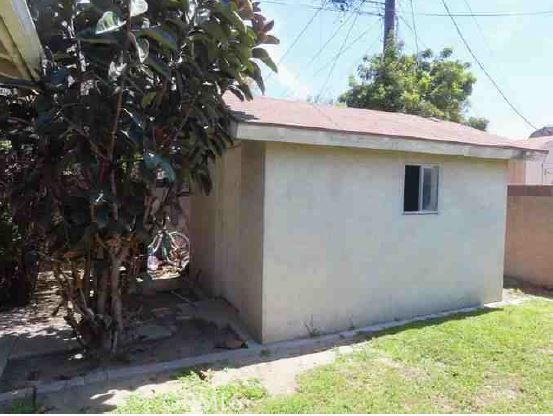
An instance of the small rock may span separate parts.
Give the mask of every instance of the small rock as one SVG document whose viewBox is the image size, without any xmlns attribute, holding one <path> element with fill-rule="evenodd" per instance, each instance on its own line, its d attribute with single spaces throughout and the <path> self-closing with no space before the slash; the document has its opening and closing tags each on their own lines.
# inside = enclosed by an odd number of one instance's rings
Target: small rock
<svg viewBox="0 0 553 416">
<path fill-rule="evenodd" d="M 161 308 L 152 309 L 152 311 L 151 311 L 153 316 L 159 319 L 169 316 L 172 313 L 170 309 L 166 307 Z"/>
<path fill-rule="evenodd" d="M 216 348 L 218 348 L 230 350 L 234 350 L 243 348 L 247 348 L 247 347 L 246 343 L 242 340 L 235 338 L 228 338 L 223 342 L 216 344 Z"/>
</svg>

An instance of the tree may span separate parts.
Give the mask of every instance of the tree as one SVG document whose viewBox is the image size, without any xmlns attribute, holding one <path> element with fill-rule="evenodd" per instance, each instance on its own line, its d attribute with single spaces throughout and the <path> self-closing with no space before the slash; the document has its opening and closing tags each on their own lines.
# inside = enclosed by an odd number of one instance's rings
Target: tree
<svg viewBox="0 0 553 416">
<path fill-rule="evenodd" d="M 177 200 L 177 193 L 183 183 L 191 183 L 199 190 L 210 192 L 209 164 L 232 142 L 229 132 L 230 115 L 222 96 L 227 90 L 242 99 L 252 99 L 247 80 L 252 79 L 264 90 L 259 63 L 277 69 L 261 44 L 279 43 L 270 33 L 273 26 L 261 13 L 257 3 L 243 0 L 35 0 L 29 4 L 46 54 L 39 82 L 3 80 L 2 85 L 10 90 L 1 101 L 0 133 L 16 149 L 24 149 L 30 156 L 25 164 L 18 187 L 12 189 L 13 210 L 32 209 L 28 217 L 45 239 L 41 257 L 48 261 L 60 286 L 67 320 L 85 345 L 113 353 L 127 340 L 126 280 L 131 279 L 134 259 L 161 225 L 163 208 Z M 169 184 L 166 198 L 159 201 L 153 191 L 161 180 Z"/>
<path fill-rule="evenodd" d="M 426 50 L 417 55 L 403 54 L 401 46 L 391 46 L 386 49 L 385 53 L 363 58 L 363 62 L 358 68 L 358 80 L 353 77 L 350 80 L 350 89 L 338 99 L 351 107 L 364 108 L 395 112 L 399 112 L 437 118 L 461 123 L 465 122 L 465 115 L 476 78 L 469 70 L 470 64 L 451 59 L 452 49 L 443 49 L 437 57 L 431 50 Z"/>
<path fill-rule="evenodd" d="M 15 216 L 11 211 L 10 200 L 10 190 L 17 184 L 21 182 L 22 167 L 27 164 L 28 154 L 22 149 L 15 149 L 6 141 L 0 140 L 0 185 L 0 306 L 24 306 L 30 301 L 34 291 L 38 275 L 37 246 L 39 239 L 26 215 L 29 211 L 23 203 Z"/>
<path fill-rule="evenodd" d="M 475 117 L 470 117 L 465 123 L 466 125 L 474 128 L 479 130 L 486 131 L 489 123 L 488 119 Z"/>
</svg>

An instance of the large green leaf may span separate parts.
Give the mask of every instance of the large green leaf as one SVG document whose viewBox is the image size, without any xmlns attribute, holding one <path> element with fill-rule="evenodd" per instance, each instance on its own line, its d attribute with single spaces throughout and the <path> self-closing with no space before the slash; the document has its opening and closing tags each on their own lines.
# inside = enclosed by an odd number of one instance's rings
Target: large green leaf
<svg viewBox="0 0 553 416">
<path fill-rule="evenodd" d="M 174 182 L 176 178 L 176 175 L 172 166 L 169 162 L 160 155 L 151 151 L 147 151 L 144 155 L 144 161 L 146 168 L 150 170 L 154 170 L 158 169 L 162 171 L 166 179 L 170 182 Z"/>
<path fill-rule="evenodd" d="M 205 31 L 212 36 L 212 37 L 221 42 L 225 42 L 228 38 L 228 36 L 225 32 L 222 25 L 220 23 L 213 21 L 211 21 L 203 25 Z"/>
<path fill-rule="evenodd" d="M 139 38 L 141 39 L 137 39 L 135 44 L 139 58 L 140 62 L 144 62 L 147 58 L 149 54 L 149 43 L 147 39 Z"/>
<path fill-rule="evenodd" d="M 150 54 L 146 59 L 144 63 L 149 67 L 162 76 L 166 79 L 170 79 L 171 77 L 171 71 L 169 67 L 166 63 Z"/>
<path fill-rule="evenodd" d="M 265 87 L 264 82 L 262 76 L 261 70 L 257 64 L 256 62 L 252 61 L 250 63 L 252 67 L 251 76 L 251 78 L 255 80 L 256 83 L 260 89 L 264 94 L 265 91 Z"/>
<path fill-rule="evenodd" d="M 276 45 L 280 44 L 280 40 L 274 36 L 272 35 L 266 35 L 262 36 L 262 43 L 265 44 L 272 44 Z"/>
<path fill-rule="evenodd" d="M 146 13 L 148 9 L 148 3 L 144 0 L 131 0 L 130 5 L 130 11 L 131 17 L 133 17 Z"/>
<path fill-rule="evenodd" d="M 147 37 L 157 42 L 161 46 L 165 48 L 169 49 L 173 51 L 177 51 L 178 49 L 177 43 L 175 37 L 169 32 L 165 30 L 160 26 L 155 26 L 153 27 L 147 28 L 136 31 L 136 38 Z"/>
<path fill-rule="evenodd" d="M 241 33 L 246 33 L 246 26 L 244 22 L 240 16 L 233 10 L 232 3 L 229 3 L 229 5 L 225 5 L 222 3 L 217 3 L 212 7 L 218 12 L 221 17 L 229 23 Z"/>
<path fill-rule="evenodd" d="M 97 35 L 112 32 L 116 30 L 125 25 L 125 21 L 120 18 L 115 12 L 111 11 L 106 11 L 98 21 L 96 25 L 96 29 L 95 32 Z"/>
<path fill-rule="evenodd" d="M 254 48 L 252 51 L 252 56 L 255 58 L 260 60 L 272 70 L 275 72 L 278 72 L 278 69 L 276 65 L 270 57 L 268 53 L 265 49 L 261 48 Z"/>
<path fill-rule="evenodd" d="M 141 105 L 143 108 L 147 108 L 153 101 L 157 94 L 157 92 L 155 91 L 150 91 L 144 95 L 141 101 Z"/>
<path fill-rule="evenodd" d="M 188 12 L 189 10 L 189 1 L 187 0 L 156 0 L 162 2 L 166 7 L 175 8 L 179 9 L 184 12 Z"/>
</svg>

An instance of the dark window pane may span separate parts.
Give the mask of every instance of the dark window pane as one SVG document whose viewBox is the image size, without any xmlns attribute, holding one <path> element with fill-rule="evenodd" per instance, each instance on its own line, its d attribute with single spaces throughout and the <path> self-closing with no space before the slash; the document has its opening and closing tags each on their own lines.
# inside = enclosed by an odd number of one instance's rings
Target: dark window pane
<svg viewBox="0 0 553 416">
<path fill-rule="evenodd" d="M 419 210 L 419 194 L 420 172 L 420 166 L 406 166 L 405 169 L 404 192 L 404 212 L 414 212 Z"/>
</svg>

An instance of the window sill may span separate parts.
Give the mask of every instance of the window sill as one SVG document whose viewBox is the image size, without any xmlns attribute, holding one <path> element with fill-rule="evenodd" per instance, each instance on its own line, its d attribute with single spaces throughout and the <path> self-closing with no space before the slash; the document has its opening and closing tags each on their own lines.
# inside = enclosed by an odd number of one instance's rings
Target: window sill
<svg viewBox="0 0 553 416">
<path fill-rule="evenodd" d="M 435 215 L 439 214 L 439 211 L 414 211 L 410 212 L 403 212 L 403 215 Z"/>
</svg>

